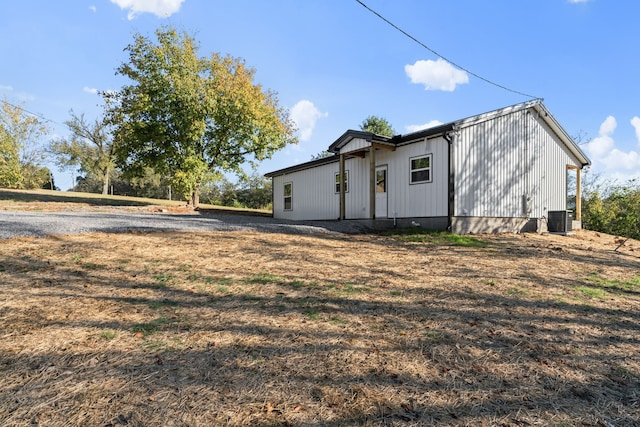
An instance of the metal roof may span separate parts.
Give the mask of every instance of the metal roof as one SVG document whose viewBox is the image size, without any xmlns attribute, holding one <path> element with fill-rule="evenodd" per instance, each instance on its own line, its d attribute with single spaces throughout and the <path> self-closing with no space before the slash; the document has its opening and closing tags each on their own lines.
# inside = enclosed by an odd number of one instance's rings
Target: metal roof
<svg viewBox="0 0 640 427">
<path fill-rule="evenodd" d="M 591 165 L 591 161 L 544 105 L 542 99 L 536 99 L 480 114 L 407 134 L 390 137 L 357 130 L 348 130 L 344 133 L 330 145 L 328 150 L 336 155 L 314 160 L 264 174 L 267 178 L 319 166 L 333 162 L 339 161 L 338 151 L 353 139 L 364 139 L 370 142 L 379 142 L 384 144 L 397 146 L 426 138 L 435 137 L 460 128 L 466 127 L 508 114 L 529 109 L 535 110 L 569 150 L 573 153 L 583 166 Z"/>
</svg>

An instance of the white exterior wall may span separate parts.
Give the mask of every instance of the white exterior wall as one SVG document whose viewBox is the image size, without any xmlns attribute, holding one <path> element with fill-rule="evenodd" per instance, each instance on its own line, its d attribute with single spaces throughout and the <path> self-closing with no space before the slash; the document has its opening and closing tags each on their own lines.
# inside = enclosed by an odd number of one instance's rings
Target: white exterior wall
<svg viewBox="0 0 640 427">
<path fill-rule="evenodd" d="M 560 140 L 540 118 L 534 110 L 523 110 L 462 128 L 455 137 L 453 150 L 455 181 L 455 199 L 454 216 L 539 218 L 546 215 L 549 210 L 566 210 L 567 165 L 579 165 L 578 161 L 566 149 Z M 525 203 L 525 197 L 529 197 L 530 201 Z"/>
<path fill-rule="evenodd" d="M 395 151 L 380 150 L 376 151 L 376 165 L 387 165 L 388 183 L 388 218 L 439 217 L 448 215 L 448 143 L 440 137 L 424 141 L 424 140 L 397 147 Z M 432 181 L 428 183 L 410 184 L 410 158 L 424 155 L 432 153 L 432 163 L 431 167 Z"/>
<path fill-rule="evenodd" d="M 345 213 L 346 219 L 365 219 L 370 218 L 369 211 L 369 187 L 370 183 L 369 176 L 369 153 L 367 153 L 365 158 L 361 158 L 357 157 L 346 159 L 345 164 L 345 168 L 349 173 L 348 191 L 345 195 Z M 338 173 L 338 164 L 336 164 L 336 169 L 334 173 Z M 339 194 L 336 194 L 339 205 Z M 335 175 L 332 175 L 333 179 L 335 180 Z"/>
<path fill-rule="evenodd" d="M 342 153 L 347 153 L 363 149 L 368 147 L 372 144 L 371 143 L 365 139 L 359 138 L 355 138 L 351 140 L 339 150 Z"/>
<path fill-rule="evenodd" d="M 446 217 L 448 213 L 448 144 L 443 137 L 424 140 L 398 147 L 395 151 L 380 149 L 376 150 L 376 166 L 387 165 L 387 194 L 388 218 L 439 217 Z M 339 171 L 339 161 L 328 164 L 273 177 L 273 217 L 294 220 L 331 220 L 339 218 L 339 193 L 335 193 L 335 176 Z M 346 219 L 370 219 L 370 155 L 368 151 L 364 158 L 356 157 L 345 159 L 345 169 L 348 173 L 348 190 L 345 196 L 345 211 Z M 432 154 L 432 181 L 427 183 L 410 184 L 410 158 L 427 154 Z M 284 185 L 290 181 L 293 185 L 292 210 L 284 210 Z"/>
<path fill-rule="evenodd" d="M 273 214 L 275 218 L 295 220 L 319 219 L 339 219 L 339 195 L 335 195 L 335 178 L 334 173 L 338 171 L 339 166 L 338 162 L 324 165 L 283 175 L 273 177 Z M 293 185 L 292 210 L 284 210 L 284 185 L 290 181 Z"/>
<path fill-rule="evenodd" d="M 339 173 L 339 162 L 336 161 L 328 164 L 273 177 L 273 213 L 275 218 L 295 220 L 334 220 L 340 217 L 339 194 L 335 192 L 335 175 Z M 368 194 L 368 157 L 365 161 L 359 158 L 350 158 L 345 160 L 345 169 L 348 173 L 347 193 L 345 195 L 346 211 L 346 219 L 358 219 L 369 218 Z M 289 182 L 293 184 L 292 210 L 284 210 L 284 184 Z"/>
</svg>

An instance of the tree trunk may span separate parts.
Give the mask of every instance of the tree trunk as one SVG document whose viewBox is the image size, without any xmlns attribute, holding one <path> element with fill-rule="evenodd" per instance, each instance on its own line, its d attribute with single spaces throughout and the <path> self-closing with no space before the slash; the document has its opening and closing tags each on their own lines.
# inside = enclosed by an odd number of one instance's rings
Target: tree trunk
<svg viewBox="0 0 640 427">
<path fill-rule="evenodd" d="M 107 173 L 103 174 L 103 180 L 102 191 L 102 195 L 106 195 L 108 194 L 109 182 L 109 175 L 110 174 Z"/>
<path fill-rule="evenodd" d="M 196 187 L 192 194 L 192 198 L 191 202 L 194 209 L 198 207 L 199 205 L 199 192 L 198 187 Z"/>
</svg>

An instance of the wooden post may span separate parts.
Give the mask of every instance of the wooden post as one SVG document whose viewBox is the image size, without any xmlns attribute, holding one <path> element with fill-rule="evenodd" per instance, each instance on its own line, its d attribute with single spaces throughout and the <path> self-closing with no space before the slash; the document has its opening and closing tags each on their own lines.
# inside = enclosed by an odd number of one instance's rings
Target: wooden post
<svg viewBox="0 0 640 427">
<path fill-rule="evenodd" d="M 375 151 L 375 147 L 372 145 L 369 150 L 370 156 L 370 189 L 369 193 L 370 201 L 369 205 L 370 213 L 370 218 L 375 220 L 376 196 L 376 168 Z"/>
<path fill-rule="evenodd" d="M 341 153 L 339 160 L 339 178 L 340 186 L 339 201 L 339 205 L 340 210 L 339 215 L 340 220 L 344 220 L 346 217 L 346 210 L 345 201 L 346 203 L 345 192 L 344 178 L 345 174 L 345 155 Z"/>
<path fill-rule="evenodd" d="M 575 221 L 581 221 L 582 200 L 581 179 L 581 173 L 582 169 L 577 167 L 576 174 L 576 204 Z"/>
</svg>

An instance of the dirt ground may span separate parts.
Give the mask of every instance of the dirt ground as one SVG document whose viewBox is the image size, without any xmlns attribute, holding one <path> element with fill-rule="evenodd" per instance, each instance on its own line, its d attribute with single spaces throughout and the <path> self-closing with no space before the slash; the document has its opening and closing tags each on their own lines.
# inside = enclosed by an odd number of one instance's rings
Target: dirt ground
<svg viewBox="0 0 640 427">
<path fill-rule="evenodd" d="M 640 241 L 628 241 L 617 253 L 615 237 L 581 230 L 572 236 L 527 234 L 523 235 L 474 236 L 484 243 L 460 246 L 438 240 L 414 243 L 377 235 L 297 235 L 245 232 L 96 234 L 0 240 L 0 426 L 241 426 L 446 425 L 491 426 L 637 426 L 640 419 Z"/>
</svg>

